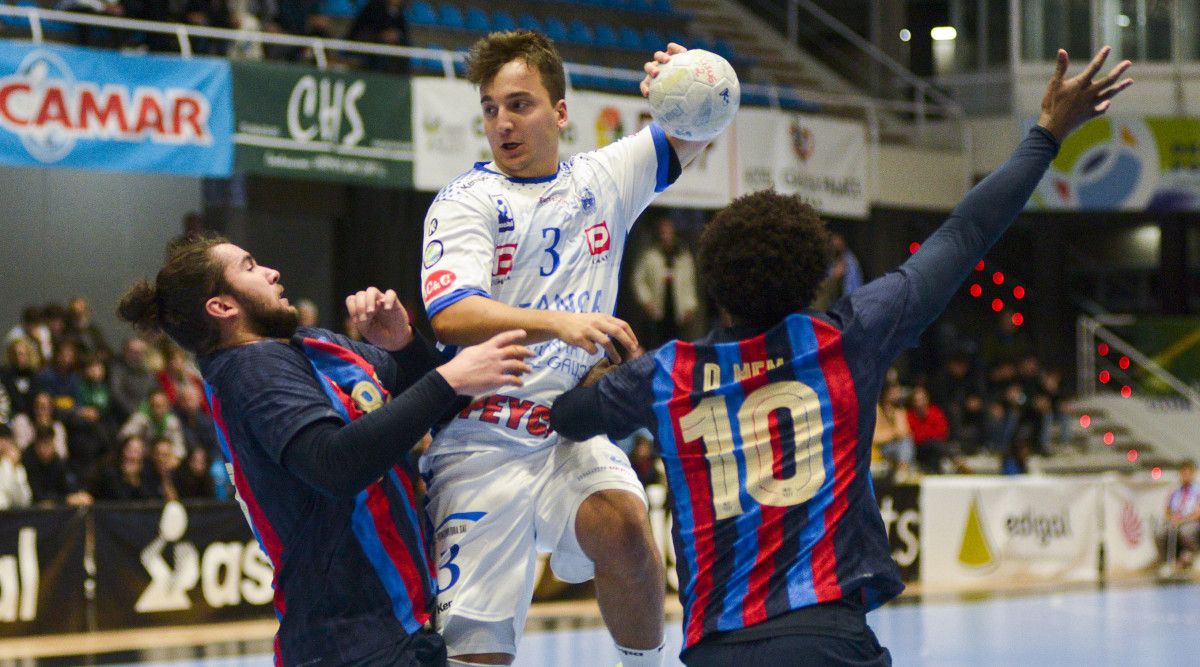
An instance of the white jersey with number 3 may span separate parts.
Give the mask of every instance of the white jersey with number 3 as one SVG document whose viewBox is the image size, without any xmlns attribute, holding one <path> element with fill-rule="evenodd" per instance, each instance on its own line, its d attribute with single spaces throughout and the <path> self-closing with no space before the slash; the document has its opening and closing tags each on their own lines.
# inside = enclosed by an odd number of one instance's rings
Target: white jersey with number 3
<svg viewBox="0 0 1200 667">
<path fill-rule="evenodd" d="M 429 210 L 425 221 L 422 278 L 424 304 L 429 317 L 469 296 L 484 296 L 512 306 L 560 311 L 614 313 L 620 265 L 630 226 L 656 195 L 668 185 L 670 148 L 665 134 L 654 124 L 636 134 L 592 152 L 580 154 L 560 163 L 556 174 L 540 178 L 507 177 L 491 163 L 479 163 L 442 189 Z M 601 356 L 554 340 L 533 346 L 532 372 L 524 377 L 524 387 L 506 387 L 463 410 L 438 433 L 431 449 L 432 454 L 514 447 L 539 448 L 553 444 L 556 437 L 549 429 L 549 407 L 558 395 L 574 386 Z"/>
</svg>

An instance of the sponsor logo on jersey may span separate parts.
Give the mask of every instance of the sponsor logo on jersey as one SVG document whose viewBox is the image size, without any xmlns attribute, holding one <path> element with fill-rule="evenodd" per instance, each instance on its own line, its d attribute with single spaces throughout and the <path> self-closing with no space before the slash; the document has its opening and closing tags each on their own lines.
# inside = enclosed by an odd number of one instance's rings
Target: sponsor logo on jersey
<svg viewBox="0 0 1200 667">
<path fill-rule="evenodd" d="M 609 251 L 611 243 L 611 236 L 605 220 L 600 223 L 584 229 L 590 255 L 594 256 L 601 255 Z"/>
<path fill-rule="evenodd" d="M 511 208 L 507 201 L 503 196 L 493 195 L 493 200 L 496 209 L 498 222 L 498 233 L 505 233 L 515 231 L 515 222 L 511 212 Z"/>
<path fill-rule="evenodd" d="M 584 213 L 587 213 L 594 209 L 596 202 L 594 193 L 589 188 L 585 188 L 581 194 L 580 201 L 581 208 Z"/>
<path fill-rule="evenodd" d="M 507 276 L 512 270 L 518 245 L 517 243 L 497 245 L 495 248 L 495 261 L 493 277 L 498 277 Z"/>
<path fill-rule="evenodd" d="M 426 269 L 430 268 L 439 262 L 443 255 L 444 248 L 442 242 L 438 240 L 433 240 L 428 243 L 425 249 L 423 264 Z"/>
<path fill-rule="evenodd" d="M 457 419 L 470 419 L 474 418 L 487 423 L 502 425 L 513 431 L 524 431 L 533 436 L 545 438 L 552 432 L 550 428 L 550 408 L 544 405 L 536 404 L 531 401 L 499 394 L 495 394 L 475 400 L 458 414 Z"/>
<path fill-rule="evenodd" d="M 456 276 L 453 272 L 446 270 L 439 270 L 429 275 L 424 284 L 423 289 L 423 298 L 428 301 L 444 292 L 454 283 Z"/>
</svg>

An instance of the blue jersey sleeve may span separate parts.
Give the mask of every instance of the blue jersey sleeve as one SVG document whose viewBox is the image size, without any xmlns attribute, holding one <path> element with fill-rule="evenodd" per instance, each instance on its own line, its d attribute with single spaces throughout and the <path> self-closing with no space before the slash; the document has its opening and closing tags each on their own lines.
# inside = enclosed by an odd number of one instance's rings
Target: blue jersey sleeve
<svg viewBox="0 0 1200 667">
<path fill-rule="evenodd" d="M 656 366 L 655 358 L 649 353 L 639 358 L 623 364 L 603 377 L 596 385 L 589 387 L 577 387 L 565 393 L 556 400 L 551 412 L 551 427 L 562 436 L 572 440 L 582 440 L 602 434 L 614 439 L 621 439 L 641 428 L 654 428 L 652 380 Z"/>
<path fill-rule="evenodd" d="M 947 219 L 899 269 L 870 282 L 839 300 L 828 314 L 844 331 L 856 333 L 878 350 L 880 363 L 886 364 L 915 343 L 922 331 L 940 315 L 973 268 L 1019 214 L 1057 152 L 1058 144 L 1044 128 L 1034 127 L 1005 163 L 973 188 L 955 208 Z"/>
</svg>

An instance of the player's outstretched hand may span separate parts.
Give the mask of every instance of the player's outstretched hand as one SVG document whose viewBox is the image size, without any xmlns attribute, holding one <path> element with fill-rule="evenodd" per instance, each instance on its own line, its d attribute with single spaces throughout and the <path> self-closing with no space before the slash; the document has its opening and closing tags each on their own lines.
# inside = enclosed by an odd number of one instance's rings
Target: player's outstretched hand
<svg viewBox="0 0 1200 667">
<path fill-rule="evenodd" d="M 503 332 L 480 344 L 463 349 L 452 360 L 436 369 L 458 395 L 475 396 L 489 394 L 503 386 L 521 386 L 523 382 L 520 376 L 532 370 L 525 360 L 532 355 L 531 351 L 518 343 L 525 338 L 526 332 L 522 330 L 513 330 Z"/>
<path fill-rule="evenodd" d="M 1131 78 L 1120 80 L 1121 75 L 1131 66 L 1131 62 L 1125 59 L 1099 80 L 1092 80 L 1100 70 L 1111 51 L 1111 47 L 1105 46 L 1098 51 L 1086 68 L 1080 74 L 1068 79 L 1064 78 L 1069 66 L 1068 53 L 1062 49 L 1058 49 L 1055 73 L 1049 82 L 1041 106 L 1041 112 L 1038 124 L 1048 130 L 1061 143 L 1073 130 L 1086 121 L 1107 111 L 1114 97 L 1133 83 Z"/>
<path fill-rule="evenodd" d="M 583 349 L 592 355 L 602 347 L 607 357 L 615 363 L 620 363 L 623 359 L 614 342 L 619 343 L 625 351 L 637 349 L 639 345 L 635 334 L 627 322 L 604 313 L 561 313 L 557 326 L 556 337 L 569 344 Z"/>
<path fill-rule="evenodd" d="M 406 310 L 400 302 L 394 290 L 383 292 L 373 286 L 350 295 L 346 299 L 348 314 L 358 330 L 367 341 L 376 346 L 389 351 L 401 350 L 413 340 L 413 333 Z"/>
<path fill-rule="evenodd" d="M 666 51 L 659 51 L 655 52 L 653 60 L 649 61 L 644 64 L 645 77 L 640 84 L 640 89 L 642 97 L 648 97 L 649 93 L 649 87 L 651 79 L 659 74 L 659 65 L 667 63 L 671 56 L 687 51 L 686 47 L 676 43 L 671 42 L 667 44 Z"/>
</svg>

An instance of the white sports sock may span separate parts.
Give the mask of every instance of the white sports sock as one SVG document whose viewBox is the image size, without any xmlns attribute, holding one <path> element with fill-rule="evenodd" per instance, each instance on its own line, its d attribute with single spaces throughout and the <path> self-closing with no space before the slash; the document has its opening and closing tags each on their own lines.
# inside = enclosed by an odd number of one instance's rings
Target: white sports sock
<svg viewBox="0 0 1200 667">
<path fill-rule="evenodd" d="M 631 649 L 616 645 L 617 650 L 621 660 L 620 667 L 661 667 L 663 662 L 665 643 L 653 649 Z"/>
</svg>

